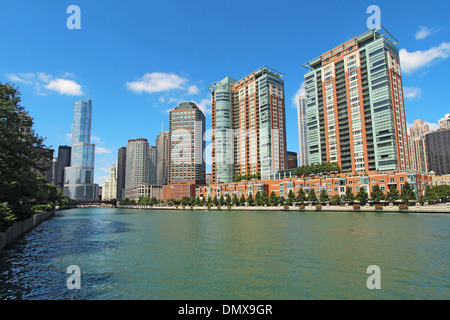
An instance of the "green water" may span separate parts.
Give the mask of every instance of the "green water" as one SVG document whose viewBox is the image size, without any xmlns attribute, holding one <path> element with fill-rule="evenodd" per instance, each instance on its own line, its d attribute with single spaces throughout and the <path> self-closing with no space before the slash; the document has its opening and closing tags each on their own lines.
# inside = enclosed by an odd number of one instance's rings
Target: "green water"
<svg viewBox="0 0 450 320">
<path fill-rule="evenodd" d="M 8 248 L 0 258 L 0 299 L 449 299 L 450 285 L 449 257 L 450 249 L 450 215 L 428 214 L 259 212 L 153 211 L 121 209 L 87 208 L 66 211 L 45 222 L 14 245 Z M 369 290 L 366 285 L 367 269 L 371 265 L 378 265 L 381 271 L 381 290 Z M 69 265 L 78 265 L 81 270 L 81 290 L 69 290 L 65 283 L 70 275 L 65 272 Z"/>
</svg>

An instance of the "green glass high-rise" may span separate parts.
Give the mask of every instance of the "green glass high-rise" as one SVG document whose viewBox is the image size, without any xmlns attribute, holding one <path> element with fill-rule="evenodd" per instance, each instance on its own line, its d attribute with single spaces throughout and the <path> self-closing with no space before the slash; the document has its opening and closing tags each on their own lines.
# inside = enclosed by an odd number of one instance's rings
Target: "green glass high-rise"
<svg viewBox="0 0 450 320">
<path fill-rule="evenodd" d="M 305 75 L 306 119 L 309 163 L 335 162 L 339 164 L 343 172 L 351 172 L 355 174 L 372 171 L 409 170 L 409 161 L 407 132 L 399 52 L 396 46 L 397 40 L 384 29 L 380 28 L 368 31 L 352 39 L 308 62 L 304 66 L 310 71 Z"/>
</svg>

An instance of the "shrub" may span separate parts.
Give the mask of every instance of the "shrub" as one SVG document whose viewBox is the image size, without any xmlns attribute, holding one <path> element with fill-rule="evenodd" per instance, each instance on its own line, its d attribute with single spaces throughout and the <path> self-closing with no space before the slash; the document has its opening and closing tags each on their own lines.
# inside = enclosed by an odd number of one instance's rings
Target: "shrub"
<svg viewBox="0 0 450 320">
<path fill-rule="evenodd" d="M 360 205 L 358 204 L 354 204 L 353 207 L 354 210 L 360 210 Z"/>
<path fill-rule="evenodd" d="M 319 204 L 318 203 L 315 207 L 317 211 L 318 211 L 322 210 L 322 206 Z"/>
<path fill-rule="evenodd" d="M 9 226 L 13 224 L 16 219 L 16 218 L 12 213 L 12 212 L 7 203 L 0 203 L 0 232 L 2 232 L 6 230 Z"/>
<path fill-rule="evenodd" d="M 400 210 L 408 210 L 408 208 L 407 204 L 403 203 L 404 204 L 400 204 L 399 207 Z"/>
<path fill-rule="evenodd" d="M 383 210 L 383 206 L 380 204 L 375 204 L 374 206 L 376 210 Z"/>
<path fill-rule="evenodd" d="M 228 210 L 231 210 L 232 209 L 231 205 L 229 205 L 227 206 Z"/>
<path fill-rule="evenodd" d="M 305 209 L 305 205 L 304 204 L 300 204 L 302 205 L 299 205 L 299 210 L 304 210 Z"/>
<path fill-rule="evenodd" d="M 285 205 L 283 206 L 284 210 L 289 210 L 289 206 L 287 205 Z"/>
<path fill-rule="evenodd" d="M 221 210 L 221 206 L 219 204 L 217 207 L 217 210 L 221 211 L 219 210 Z"/>
<path fill-rule="evenodd" d="M 36 205 L 32 207 L 33 211 L 36 213 L 45 212 L 53 210 L 53 206 L 52 206 L 48 204 L 44 205 Z"/>
<path fill-rule="evenodd" d="M 208 211 L 209 210 L 211 209 L 211 205 L 208 204 L 207 207 Z"/>
<path fill-rule="evenodd" d="M 194 207 L 193 205 L 190 205 L 190 206 L 191 211 Z"/>
</svg>

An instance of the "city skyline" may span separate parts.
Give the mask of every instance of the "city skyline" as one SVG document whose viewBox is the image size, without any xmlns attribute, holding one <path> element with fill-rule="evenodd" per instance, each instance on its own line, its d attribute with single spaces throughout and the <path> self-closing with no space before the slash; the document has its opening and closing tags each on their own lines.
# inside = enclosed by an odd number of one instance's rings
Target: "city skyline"
<svg viewBox="0 0 450 320">
<path fill-rule="evenodd" d="M 279 34 L 283 48 L 277 47 L 260 50 L 251 50 L 251 54 L 234 55 L 232 60 L 221 50 L 237 41 L 244 53 L 261 39 L 255 30 L 250 32 L 254 39 L 243 44 L 244 34 L 234 41 L 223 28 L 215 28 L 216 37 L 224 36 L 225 43 L 213 42 L 217 47 L 211 49 L 208 26 L 216 25 L 213 20 L 224 18 L 207 16 L 213 9 L 205 7 L 199 14 L 188 9 L 186 3 L 177 3 L 172 27 L 162 30 L 159 36 L 152 33 L 151 44 L 145 45 L 139 32 L 129 38 L 123 37 L 145 20 L 137 19 L 136 24 L 126 25 L 115 20 L 113 26 L 100 5 L 79 1 L 83 19 L 82 30 L 69 30 L 64 26 L 66 4 L 50 5 L 29 3 L 29 12 L 25 12 L 21 19 L 31 19 L 27 26 L 36 26 L 32 34 L 41 39 L 52 27 L 53 37 L 62 41 L 61 48 L 74 47 L 84 41 L 94 44 L 97 39 L 96 32 L 105 36 L 103 51 L 83 53 L 82 65 L 77 57 L 81 52 L 76 48 L 72 52 L 56 50 L 52 54 L 53 45 L 41 46 L 35 52 L 29 49 L 35 42 L 30 40 L 30 31 L 0 12 L 1 20 L 7 23 L 19 40 L 16 47 L 0 56 L 6 63 L 1 76 L 19 87 L 22 93 L 22 103 L 34 118 L 36 131 L 47 138 L 46 144 L 54 148 L 70 144 L 72 104 L 87 97 L 89 90 L 94 102 L 92 132 L 92 142 L 96 144 L 95 183 L 99 184 L 108 177 L 111 164 L 117 162 L 117 151 L 128 139 L 145 137 L 154 145 L 161 121 L 168 128 L 168 111 L 183 101 L 194 101 L 206 115 L 206 129 L 211 128 L 209 84 L 230 74 L 239 79 L 262 65 L 268 65 L 285 73 L 287 150 L 298 152 L 295 96 L 301 91 L 304 74 L 308 71 L 301 66 L 312 58 L 366 30 L 366 21 L 369 16 L 365 12 L 368 4 L 354 2 L 354 10 L 347 12 L 336 3 L 328 4 L 332 13 L 334 8 L 339 14 L 325 13 L 324 20 L 330 21 L 312 33 L 304 29 L 312 18 L 297 19 L 300 11 L 290 8 L 291 13 L 278 4 L 266 3 L 266 8 L 251 8 L 268 17 L 270 11 L 285 17 L 286 22 L 270 25 L 272 34 Z M 448 27 L 436 23 L 450 5 L 440 3 L 440 10 L 433 9 L 433 15 L 426 15 L 428 8 L 418 13 L 405 5 L 378 1 L 381 10 L 382 24 L 398 39 L 403 75 L 407 127 L 416 119 L 422 119 L 435 130 L 438 122 L 447 112 L 445 94 L 445 75 L 450 71 L 448 60 L 450 45 L 446 40 L 449 34 Z M 180 30 L 178 22 L 186 11 L 205 18 L 188 30 Z M 132 11 L 138 7 L 154 15 L 152 8 L 166 12 L 174 4 L 136 4 Z M 244 19 L 243 13 L 237 13 L 231 30 L 236 30 L 257 21 Z M 116 37 L 133 50 L 114 50 L 114 54 L 106 54 L 113 49 Z M 39 25 L 33 12 L 41 12 L 48 22 L 43 25 Z M 124 57 L 133 58 L 137 63 L 126 62 L 124 68 L 114 62 Z M 187 46 L 182 55 L 171 54 L 163 58 L 168 52 L 182 47 Z M 4 13 L 15 8 L 18 4 L 8 3 Z M 120 9 L 112 4 L 112 13 L 116 18 Z M 224 11 L 234 10 L 234 4 L 225 6 Z M 340 25 L 337 19 L 346 19 L 346 25 Z M 319 42 L 314 36 L 324 33 Z M 178 44 L 167 45 L 168 39 Z M 318 5 L 309 4 L 311 11 Z M 168 51 L 157 48 L 165 45 Z M 192 36 L 186 36 L 186 32 L 193 32 Z M 144 62 L 153 58 L 156 62 Z M 248 9 L 251 4 L 243 4 Z M 131 14 L 127 10 L 122 14 Z M 158 18 L 154 23 L 162 22 Z M 34 54 L 30 59 L 29 52 Z"/>
</svg>

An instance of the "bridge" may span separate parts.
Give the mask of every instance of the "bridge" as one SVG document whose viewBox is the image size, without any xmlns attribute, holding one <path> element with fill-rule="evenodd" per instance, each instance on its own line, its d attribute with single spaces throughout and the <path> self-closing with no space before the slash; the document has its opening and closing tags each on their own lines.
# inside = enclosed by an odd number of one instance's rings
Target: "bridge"
<svg viewBox="0 0 450 320">
<path fill-rule="evenodd" d="M 76 202 L 77 206 L 88 206 L 92 207 L 107 206 L 116 206 L 117 201 L 115 200 L 89 200 L 91 201 L 85 200 L 80 200 Z"/>
</svg>

